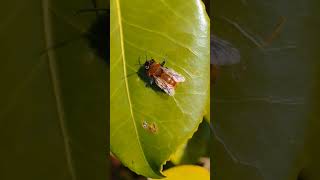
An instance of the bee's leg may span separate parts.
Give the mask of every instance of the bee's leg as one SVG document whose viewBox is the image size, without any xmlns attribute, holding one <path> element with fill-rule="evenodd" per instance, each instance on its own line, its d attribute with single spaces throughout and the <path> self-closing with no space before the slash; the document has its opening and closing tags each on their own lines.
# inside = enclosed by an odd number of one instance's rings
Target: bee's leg
<svg viewBox="0 0 320 180">
<path fill-rule="evenodd" d="M 161 65 L 162 66 L 164 66 L 166 60 L 168 56 L 166 54 L 165 57 L 164 57 L 162 62 Z"/>
<path fill-rule="evenodd" d="M 154 82 L 154 79 L 152 78 L 150 78 L 150 84 L 151 86 Z"/>
<path fill-rule="evenodd" d="M 145 86 L 147 87 L 152 85 L 154 81 L 154 79 L 153 78 L 149 78 L 149 83 L 146 83 Z"/>
</svg>

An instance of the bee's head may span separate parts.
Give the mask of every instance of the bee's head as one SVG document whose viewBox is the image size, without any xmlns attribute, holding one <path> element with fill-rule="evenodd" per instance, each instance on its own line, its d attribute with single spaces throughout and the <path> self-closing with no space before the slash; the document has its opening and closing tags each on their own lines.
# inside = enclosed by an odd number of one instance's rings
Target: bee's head
<svg viewBox="0 0 320 180">
<path fill-rule="evenodd" d="M 150 59 L 152 60 L 147 61 L 144 63 L 144 67 L 146 70 L 150 69 L 150 67 L 154 62 L 155 64 L 155 60 L 154 59 Z"/>
</svg>

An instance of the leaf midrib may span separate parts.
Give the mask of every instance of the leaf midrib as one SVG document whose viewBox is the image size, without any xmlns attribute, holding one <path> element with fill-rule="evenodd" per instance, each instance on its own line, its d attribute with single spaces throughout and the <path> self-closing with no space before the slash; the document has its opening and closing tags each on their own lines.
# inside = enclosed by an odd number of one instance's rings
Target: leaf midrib
<svg viewBox="0 0 320 180">
<path fill-rule="evenodd" d="M 143 157 L 145 161 L 149 166 L 152 169 L 145 155 L 140 141 L 138 132 L 134 116 L 133 111 L 129 89 L 127 78 L 126 63 L 125 54 L 124 43 L 123 32 L 121 12 L 120 4 L 119 0 L 115 0 L 116 2 L 116 9 L 118 16 L 119 30 L 121 49 L 123 66 L 124 78 L 126 90 L 127 97 L 128 97 L 130 113 L 132 118 L 133 123 L 136 135 L 137 135 L 137 141 L 140 148 L 142 152 Z"/>
</svg>

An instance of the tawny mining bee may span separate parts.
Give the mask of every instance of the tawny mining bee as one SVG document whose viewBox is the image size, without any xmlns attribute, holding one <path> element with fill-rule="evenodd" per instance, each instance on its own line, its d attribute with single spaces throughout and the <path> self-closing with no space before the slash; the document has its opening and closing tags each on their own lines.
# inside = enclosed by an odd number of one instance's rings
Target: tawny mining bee
<svg viewBox="0 0 320 180">
<path fill-rule="evenodd" d="M 175 94 L 175 90 L 176 86 L 179 82 L 184 82 L 185 78 L 170 68 L 164 67 L 165 61 L 161 62 L 163 63 L 158 63 L 153 59 L 149 60 L 148 60 L 144 63 L 144 67 L 147 75 L 150 79 L 150 83 L 152 84 L 155 80 L 155 82 L 159 88 L 160 88 L 169 95 L 172 96 Z"/>
</svg>

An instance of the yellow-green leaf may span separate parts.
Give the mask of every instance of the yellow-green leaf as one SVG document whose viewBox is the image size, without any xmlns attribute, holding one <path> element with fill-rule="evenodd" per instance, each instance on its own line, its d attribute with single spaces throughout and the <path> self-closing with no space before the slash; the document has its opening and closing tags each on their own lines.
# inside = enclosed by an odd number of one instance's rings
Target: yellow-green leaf
<svg viewBox="0 0 320 180">
<path fill-rule="evenodd" d="M 164 171 L 164 175 L 167 177 L 162 179 L 163 180 L 210 180 L 210 174 L 208 170 L 206 168 L 198 166 L 192 165 L 184 165 L 180 166 L 177 166 Z M 148 179 L 151 180 L 156 180 L 154 179 Z"/>
<path fill-rule="evenodd" d="M 199 0 L 191 0 L 187 2 L 183 0 L 111 0 L 111 20 L 110 33 L 111 47 L 110 51 L 111 55 L 110 64 L 111 83 L 110 92 L 111 99 L 110 145 L 112 153 L 125 165 L 135 172 L 144 176 L 157 178 L 162 177 L 161 170 L 164 163 L 176 149 L 188 140 L 196 130 L 202 119 L 209 91 L 209 21 L 203 3 Z M 186 78 L 185 82 L 178 84 L 175 95 L 170 96 L 159 89 L 155 84 L 146 86 L 149 82 L 142 67 L 139 63 L 139 57 L 143 63 L 146 59 L 145 55 L 152 57 L 159 62 L 166 58 L 166 66 L 173 69 Z M 143 127 L 144 123 L 148 126 Z"/>
</svg>

